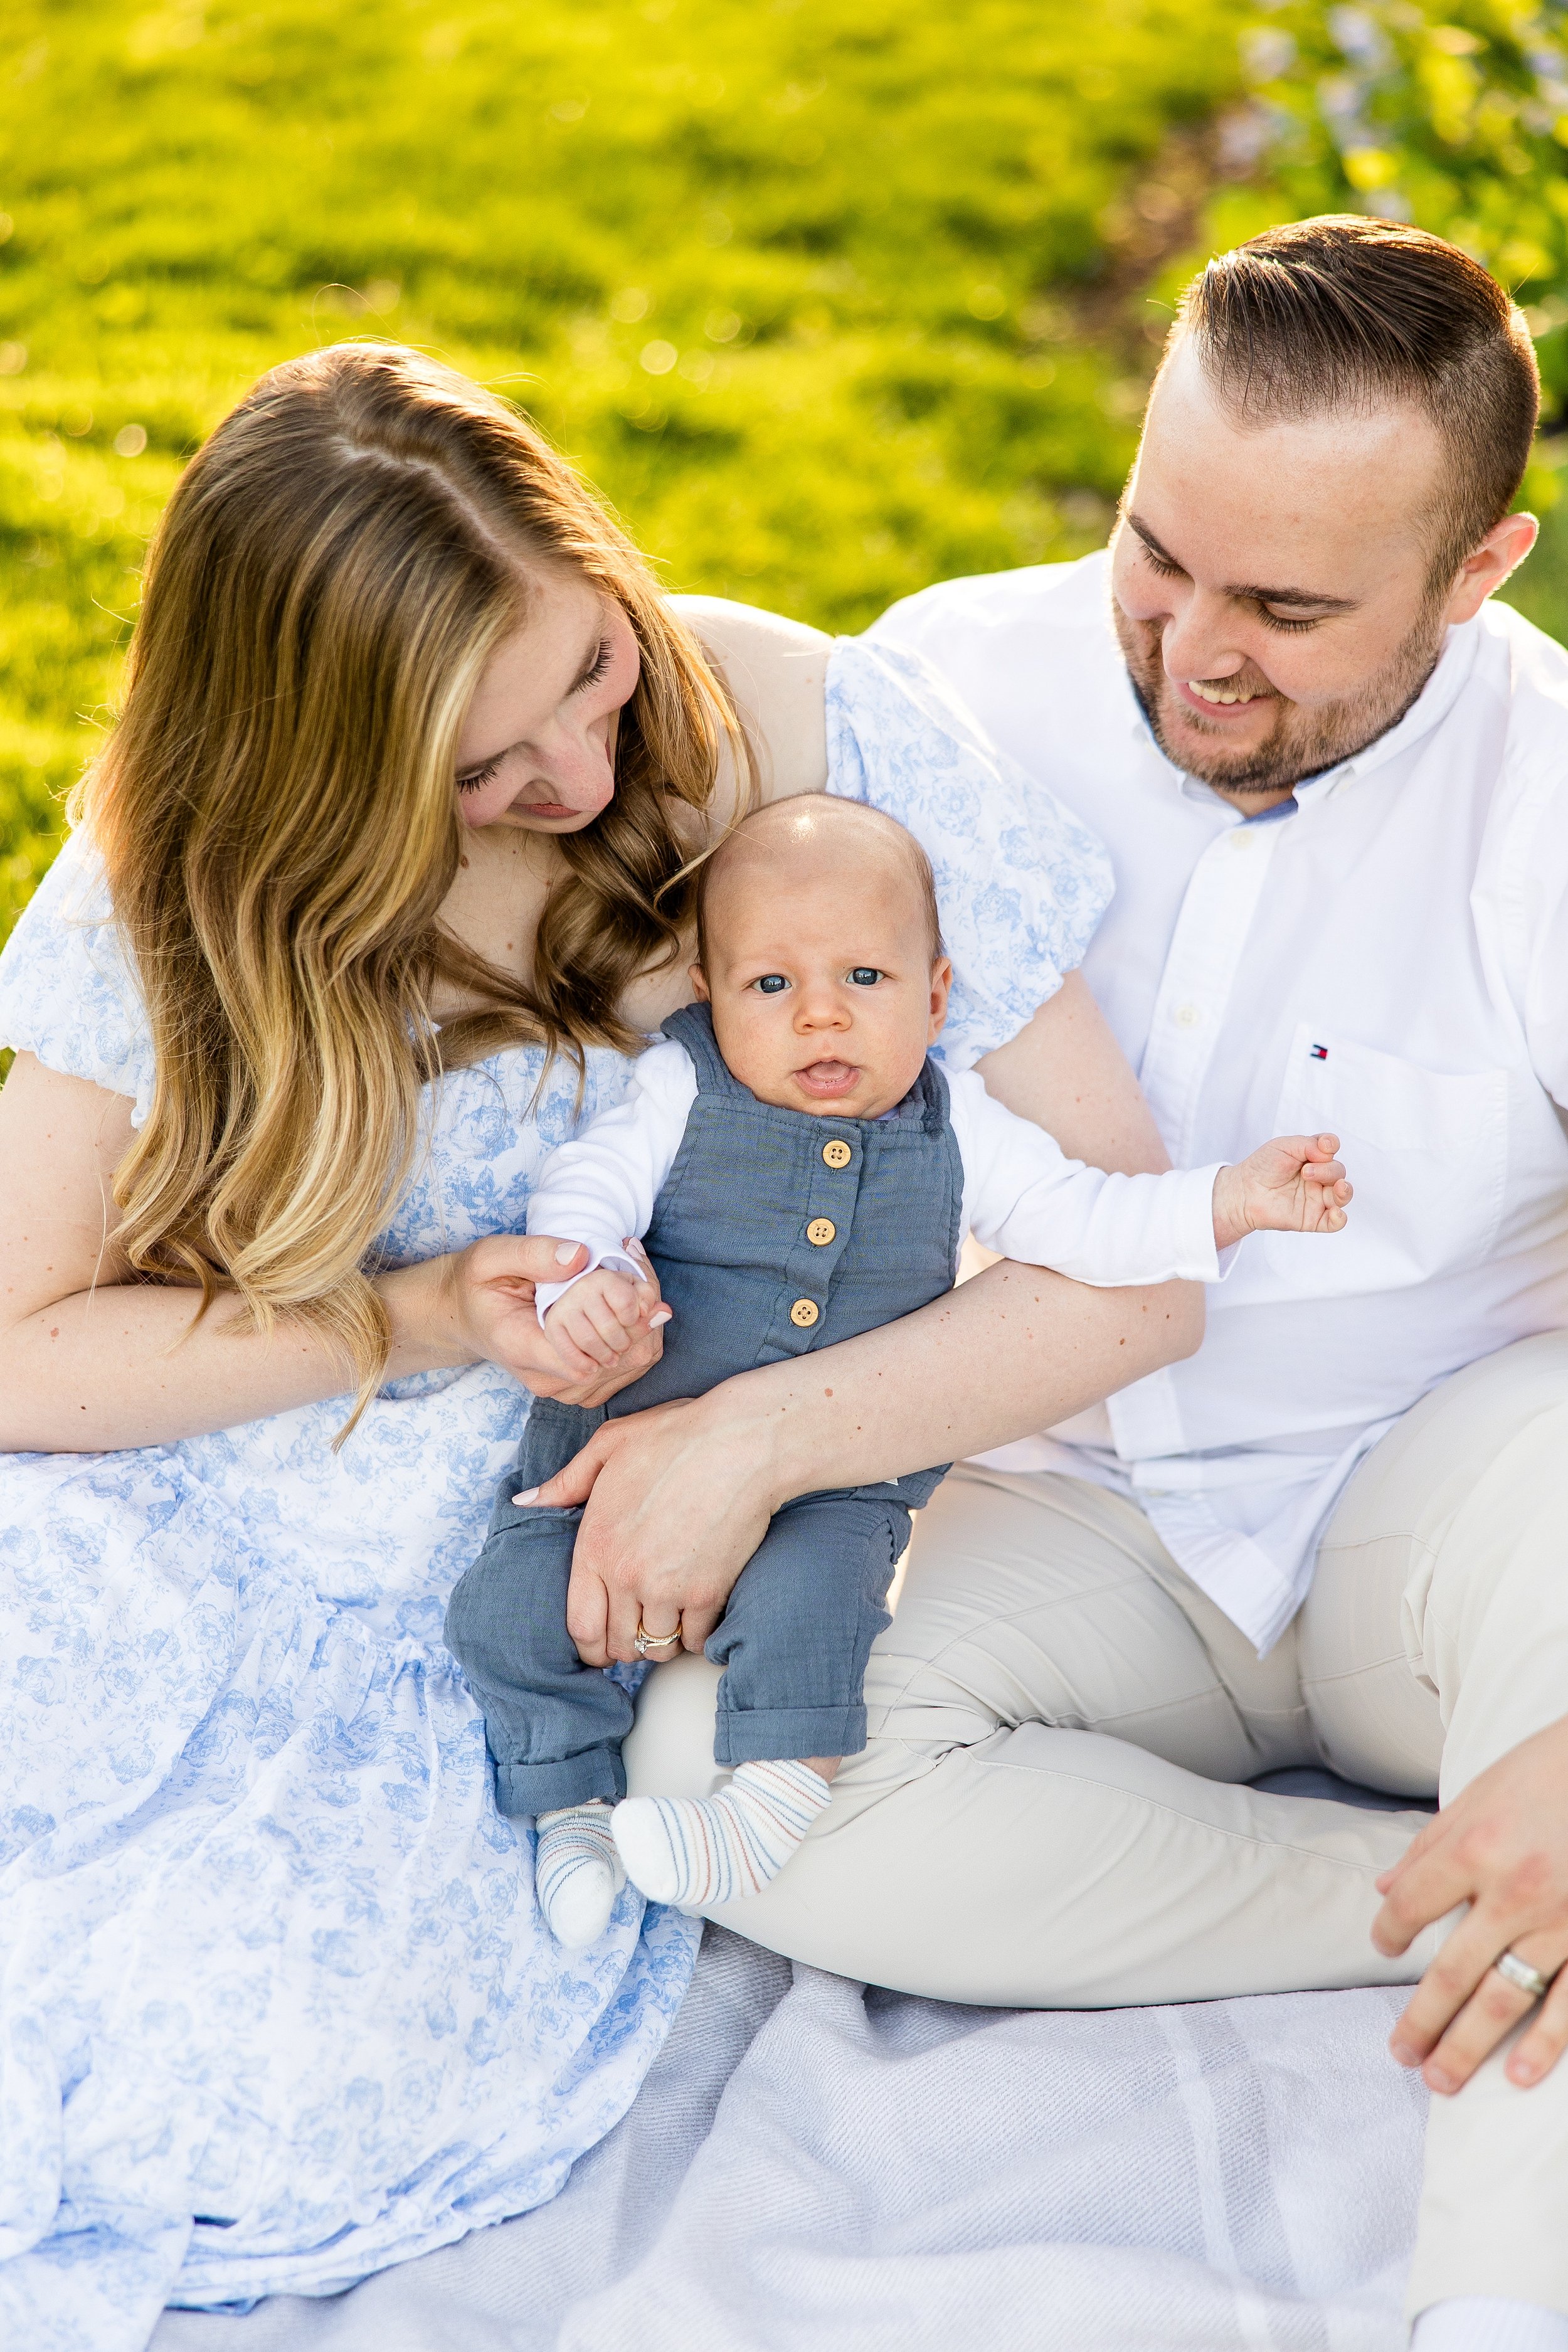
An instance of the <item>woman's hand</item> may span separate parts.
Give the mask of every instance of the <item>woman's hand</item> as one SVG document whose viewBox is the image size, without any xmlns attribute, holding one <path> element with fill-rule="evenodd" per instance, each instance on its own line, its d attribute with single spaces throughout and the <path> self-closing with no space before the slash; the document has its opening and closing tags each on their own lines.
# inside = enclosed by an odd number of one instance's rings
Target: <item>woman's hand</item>
<svg viewBox="0 0 1568 2352">
<path fill-rule="evenodd" d="M 1568 1721 L 1567 1717 L 1521 1743 L 1483 1772 L 1419 1832 L 1398 1864 L 1376 1882 L 1386 1898 L 1372 1929 L 1374 1945 L 1390 1957 L 1404 1952 L 1419 1930 L 1467 1901 L 1471 1907 L 1426 1970 L 1390 2038 L 1394 2054 L 1404 2065 L 1420 2065 L 1428 2087 L 1440 2094 L 1455 2093 L 1536 2001 L 1497 1974 L 1493 1964 L 1506 1950 L 1550 1979 L 1568 1959 Z M 1527 2088 L 1550 2073 L 1568 2042 L 1568 1970 L 1563 1970 L 1507 2061 L 1509 2080 Z"/>
<path fill-rule="evenodd" d="M 568 1341 L 552 1339 L 541 1326 L 535 1302 L 538 1284 L 561 1281 L 587 1263 L 585 1247 L 547 1236 L 497 1235 L 485 1237 L 438 1263 L 436 1312 L 447 1326 L 449 1341 L 460 1354 L 498 1363 L 534 1394 L 587 1406 L 599 1404 L 652 1368 L 662 1353 L 662 1328 L 648 1323 L 661 1301 L 656 1275 L 638 1245 L 632 1244 L 646 1268 L 639 1321 L 612 1366 L 602 1366 Z"/>
<path fill-rule="evenodd" d="M 987 1449 L 1056 1423 L 1188 1350 L 1197 1336 L 1183 1309 L 1193 1286 L 1173 1284 L 1144 1291 L 1088 1289 L 1047 1271 L 1003 1262 L 910 1317 L 820 1351 L 746 1371 L 695 1400 L 651 1409 L 606 1424 L 536 1498 L 551 1507 L 581 1507 L 567 1621 L 586 1664 L 631 1659 L 639 1613 L 649 1634 L 680 1630 L 685 1648 L 700 1650 L 773 1514 L 795 1495 L 880 1481 Z"/>
<path fill-rule="evenodd" d="M 761 1542 L 773 1511 L 785 1497 L 773 1492 L 761 1413 L 749 1444 L 733 1443 L 733 1431 L 719 1432 L 706 1401 L 672 1402 L 605 1423 L 577 1456 L 537 1492 L 536 1500 L 552 1507 L 585 1507 L 576 1538 L 567 1605 L 567 1626 L 585 1664 L 635 1660 L 638 1621 L 653 1634 L 679 1632 L 684 1648 L 699 1652 L 719 1622 L 739 1573 Z M 727 1392 L 731 1408 L 745 1383 L 733 1383 Z"/>
</svg>

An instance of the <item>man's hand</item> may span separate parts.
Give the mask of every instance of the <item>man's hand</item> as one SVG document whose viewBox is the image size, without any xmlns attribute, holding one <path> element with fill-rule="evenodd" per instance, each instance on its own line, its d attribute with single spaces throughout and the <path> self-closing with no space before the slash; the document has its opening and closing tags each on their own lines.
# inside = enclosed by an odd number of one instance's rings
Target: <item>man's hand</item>
<svg viewBox="0 0 1568 2352">
<path fill-rule="evenodd" d="M 1343 1167 L 1335 1157 L 1340 1139 L 1332 1134 L 1278 1138 L 1261 1147 L 1242 1163 L 1222 1169 L 1215 1183 L 1214 1208 L 1216 1245 L 1223 1250 L 1257 1230 L 1312 1234 L 1339 1232 L 1347 1222 L 1344 1211 L 1353 1193 Z"/>
<path fill-rule="evenodd" d="M 1507 1949 L 1550 1979 L 1568 1959 L 1568 1717 L 1521 1743 L 1483 1772 L 1419 1832 L 1398 1864 L 1376 1882 L 1386 1898 L 1372 1929 L 1374 1945 L 1388 1956 L 1404 1952 L 1419 1930 L 1466 1901 L 1471 1906 L 1426 1970 L 1390 2038 L 1394 2055 L 1403 2064 L 1420 2067 L 1429 2088 L 1442 2095 L 1456 2092 L 1536 2002 L 1497 1974 L 1493 1963 Z M 1551 2071 L 1568 2042 L 1567 1970 L 1556 1981 L 1506 2063 L 1509 2079 L 1528 2087 Z"/>
<path fill-rule="evenodd" d="M 578 1278 L 543 1318 L 543 1328 L 568 1372 L 577 1379 L 591 1379 L 596 1371 L 616 1371 L 637 1339 L 671 1320 L 671 1310 L 661 1303 L 658 1283 L 650 1264 L 639 1248 L 637 1254 L 647 1273 L 637 1282 L 605 1265 Z"/>
</svg>

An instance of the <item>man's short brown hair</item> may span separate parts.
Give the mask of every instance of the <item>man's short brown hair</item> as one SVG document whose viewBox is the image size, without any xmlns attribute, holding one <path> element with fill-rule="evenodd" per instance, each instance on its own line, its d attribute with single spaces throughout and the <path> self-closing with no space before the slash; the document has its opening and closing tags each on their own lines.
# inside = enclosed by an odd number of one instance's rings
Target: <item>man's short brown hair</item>
<svg viewBox="0 0 1568 2352">
<path fill-rule="evenodd" d="M 1540 407 L 1539 376 L 1529 330 L 1508 293 L 1481 265 L 1450 243 L 1407 226 L 1356 215 L 1330 215 L 1274 228 L 1211 261 L 1184 292 L 1172 344 L 1190 335 L 1207 380 L 1237 419 L 1263 423 L 1309 416 L 1336 406 L 1365 411 L 1403 401 L 1425 410 L 1441 435 L 1450 458 L 1434 519 L 1433 585 L 1445 585 L 1514 502 L 1528 459 Z"/>
</svg>

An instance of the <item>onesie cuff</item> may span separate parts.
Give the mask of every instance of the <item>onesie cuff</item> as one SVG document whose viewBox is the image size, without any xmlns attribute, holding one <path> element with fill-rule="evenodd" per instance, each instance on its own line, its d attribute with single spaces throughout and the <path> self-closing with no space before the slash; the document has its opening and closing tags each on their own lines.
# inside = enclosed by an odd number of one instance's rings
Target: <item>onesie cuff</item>
<svg viewBox="0 0 1568 2352">
<path fill-rule="evenodd" d="M 638 1282 L 646 1279 L 644 1268 L 626 1249 L 623 1242 L 601 1246 L 588 1240 L 589 1263 L 576 1274 L 563 1282 L 536 1285 L 536 1311 L 542 1327 L 547 1314 L 556 1302 L 585 1276 L 605 1265 Z"/>
<path fill-rule="evenodd" d="M 1227 1249 L 1223 1267 L 1215 1235 L 1214 1198 L 1215 1183 L 1224 1163 L 1215 1163 L 1195 1170 L 1182 1171 L 1174 1181 L 1178 1192 L 1173 1218 L 1176 1278 L 1212 1284 L 1224 1279 L 1235 1253 Z"/>
</svg>

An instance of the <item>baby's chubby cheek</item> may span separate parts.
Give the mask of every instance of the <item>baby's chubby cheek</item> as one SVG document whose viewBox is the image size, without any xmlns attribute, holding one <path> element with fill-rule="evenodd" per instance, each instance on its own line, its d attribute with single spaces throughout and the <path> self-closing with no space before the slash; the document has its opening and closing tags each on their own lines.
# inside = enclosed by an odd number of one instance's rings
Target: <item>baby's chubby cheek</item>
<svg viewBox="0 0 1568 2352">
<path fill-rule="evenodd" d="M 774 1024 L 747 1020 L 744 1013 L 714 999 L 711 1003 L 715 1040 L 727 1068 L 741 1083 L 763 1098 L 784 1083 L 795 1066 L 794 1039 L 787 1032 L 779 1036 Z"/>
</svg>

